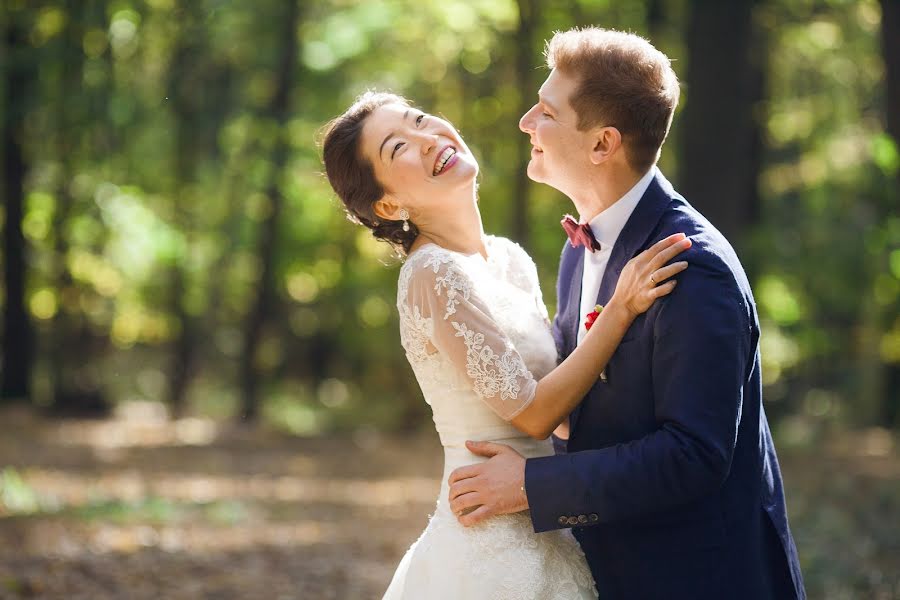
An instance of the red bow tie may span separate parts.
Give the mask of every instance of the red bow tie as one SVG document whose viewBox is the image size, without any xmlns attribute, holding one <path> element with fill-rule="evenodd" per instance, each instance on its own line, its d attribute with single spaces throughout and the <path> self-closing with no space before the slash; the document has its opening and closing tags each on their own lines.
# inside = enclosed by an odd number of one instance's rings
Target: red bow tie
<svg viewBox="0 0 900 600">
<path fill-rule="evenodd" d="M 596 239 L 589 225 L 585 224 L 579 224 L 571 215 L 565 215 L 561 222 L 562 227 L 566 231 L 573 249 L 580 245 L 593 252 L 601 249 L 601 245 Z"/>
</svg>

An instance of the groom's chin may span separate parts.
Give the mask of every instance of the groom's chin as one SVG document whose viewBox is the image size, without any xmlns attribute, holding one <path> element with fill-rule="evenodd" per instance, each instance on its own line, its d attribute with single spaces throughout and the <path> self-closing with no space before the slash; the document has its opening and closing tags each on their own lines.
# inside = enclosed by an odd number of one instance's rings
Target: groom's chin
<svg viewBox="0 0 900 600">
<path fill-rule="evenodd" d="M 527 166 L 526 172 L 529 179 L 537 183 L 546 183 L 539 169 L 535 166 L 533 161 L 530 161 Z"/>
</svg>

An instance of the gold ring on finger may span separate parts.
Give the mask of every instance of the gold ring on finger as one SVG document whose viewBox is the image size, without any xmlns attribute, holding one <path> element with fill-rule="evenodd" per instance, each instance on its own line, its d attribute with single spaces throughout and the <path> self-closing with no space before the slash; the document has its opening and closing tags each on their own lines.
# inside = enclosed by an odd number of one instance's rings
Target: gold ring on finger
<svg viewBox="0 0 900 600">
<path fill-rule="evenodd" d="M 650 277 L 651 284 L 655 286 L 657 282 L 655 281 L 654 274 L 651 274 Z"/>
</svg>

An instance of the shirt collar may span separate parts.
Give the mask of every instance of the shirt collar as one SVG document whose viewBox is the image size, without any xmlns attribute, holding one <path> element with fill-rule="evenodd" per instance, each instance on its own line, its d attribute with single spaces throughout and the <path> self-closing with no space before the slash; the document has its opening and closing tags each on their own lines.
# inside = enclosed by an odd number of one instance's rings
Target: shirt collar
<svg viewBox="0 0 900 600">
<path fill-rule="evenodd" d="M 604 249 L 611 248 L 615 243 L 620 233 L 649 186 L 655 174 L 656 166 L 650 168 L 636 184 L 618 200 L 591 220 L 589 225 L 595 237 Z"/>
</svg>

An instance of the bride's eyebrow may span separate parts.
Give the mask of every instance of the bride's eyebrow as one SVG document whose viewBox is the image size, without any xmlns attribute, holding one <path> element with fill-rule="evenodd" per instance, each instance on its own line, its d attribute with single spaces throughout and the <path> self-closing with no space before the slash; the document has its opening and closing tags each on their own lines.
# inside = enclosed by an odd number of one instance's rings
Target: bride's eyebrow
<svg viewBox="0 0 900 600">
<path fill-rule="evenodd" d="M 395 135 L 396 131 L 391 131 L 384 139 L 379 149 L 379 156 L 383 162 L 382 152 L 385 145 L 390 138 Z M 410 111 L 407 109 L 403 116 L 403 120 L 405 121 Z"/>
</svg>

